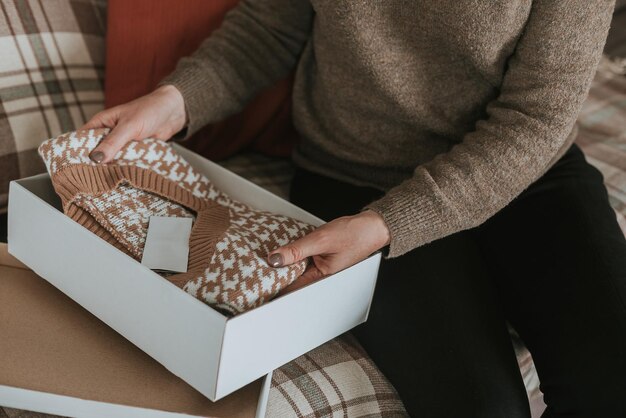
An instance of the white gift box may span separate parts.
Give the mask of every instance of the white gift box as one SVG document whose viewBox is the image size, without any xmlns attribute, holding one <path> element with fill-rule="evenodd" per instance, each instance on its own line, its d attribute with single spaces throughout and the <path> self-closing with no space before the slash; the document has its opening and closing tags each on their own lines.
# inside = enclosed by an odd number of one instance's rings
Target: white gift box
<svg viewBox="0 0 626 418">
<path fill-rule="evenodd" d="M 263 377 L 215 403 L 211 401 L 162 366 L 44 280 L 8 255 L 6 245 L 0 243 L 0 405 L 66 416 L 89 418 L 178 418 L 187 417 L 264 418 L 271 382 L 271 374 Z"/>
<path fill-rule="evenodd" d="M 353 266 L 319 281 L 272 300 L 259 307 L 233 317 L 227 317 L 186 293 L 133 259 L 104 241 L 63 214 L 48 175 L 39 175 L 12 182 L 10 186 L 8 238 L 10 253 L 75 301 L 212 401 L 216 401 L 269 373 L 273 370 L 361 323 L 366 321 L 374 291 L 380 258 L 379 252 Z M 175 144 L 178 152 L 226 194 L 255 208 L 287 215 L 315 225 L 323 224 L 320 219 L 212 162 Z"/>
</svg>

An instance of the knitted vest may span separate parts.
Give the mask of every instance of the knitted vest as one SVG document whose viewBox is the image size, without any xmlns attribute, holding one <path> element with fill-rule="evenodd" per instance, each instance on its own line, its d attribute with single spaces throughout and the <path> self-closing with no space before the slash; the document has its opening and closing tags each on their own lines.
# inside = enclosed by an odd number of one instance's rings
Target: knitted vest
<svg viewBox="0 0 626 418">
<path fill-rule="evenodd" d="M 112 163 L 99 165 L 91 161 L 89 154 L 107 133 L 108 129 L 71 132 L 45 142 L 38 149 L 46 165 L 56 192 L 61 198 L 64 212 L 71 218 L 114 246 L 136 259 L 141 260 L 150 216 L 189 217 L 194 219 L 189 242 L 188 272 L 163 276 L 195 297 L 218 309 L 234 314 L 256 307 L 268 300 L 301 275 L 306 267 L 306 261 L 279 268 L 270 267 L 265 258 L 269 252 L 303 236 L 313 230 L 312 226 L 288 217 L 254 209 L 230 198 L 214 186 L 206 177 L 199 173 L 164 141 L 149 139 L 129 142 L 116 156 Z"/>
</svg>

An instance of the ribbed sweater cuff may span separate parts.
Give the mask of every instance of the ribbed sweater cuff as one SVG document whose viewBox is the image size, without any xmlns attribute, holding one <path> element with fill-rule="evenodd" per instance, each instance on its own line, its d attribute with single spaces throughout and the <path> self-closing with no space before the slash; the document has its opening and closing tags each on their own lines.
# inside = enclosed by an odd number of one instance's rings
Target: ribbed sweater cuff
<svg viewBox="0 0 626 418">
<path fill-rule="evenodd" d="M 207 78 L 206 69 L 202 69 L 196 66 L 181 66 L 165 78 L 159 82 L 158 86 L 167 85 L 171 85 L 177 88 L 183 96 L 188 123 L 186 133 L 183 139 L 187 139 L 207 124 L 213 122 L 211 115 L 210 109 L 214 109 L 219 102 L 211 92 L 211 88 L 207 83 Z"/>
<path fill-rule="evenodd" d="M 390 232 L 390 240 L 389 251 L 385 258 L 394 258 L 423 245 L 443 237 L 459 230 L 458 217 L 454 211 L 440 194 L 431 193 L 420 191 L 416 184 L 410 180 L 392 189 L 383 197 L 365 206 L 363 210 L 370 209 L 382 216 Z"/>
</svg>

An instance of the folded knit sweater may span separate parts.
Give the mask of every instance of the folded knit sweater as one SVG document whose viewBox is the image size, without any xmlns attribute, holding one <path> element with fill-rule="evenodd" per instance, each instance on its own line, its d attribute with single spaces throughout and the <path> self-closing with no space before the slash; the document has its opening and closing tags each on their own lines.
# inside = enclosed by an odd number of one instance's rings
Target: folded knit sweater
<svg viewBox="0 0 626 418">
<path fill-rule="evenodd" d="M 293 155 L 296 165 L 355 184 L 373 186 L 387 192 L 381 199 L 366 206 L 382 215 L 391 232 L 390 257 L 452 233 L 479 225 L 506 205 L 549 168 L 573 141 L 575 121 L 592 79 L 608 31 L 614 0 L 459 0 L 417 1 L 391 0 L 366 2 L 361 0 L 243 0 L 226 18 L 222 27 L 207 39 L 194 54 L 181 60 L 174 72 L 161 83 L 175 85 L 183 94 L 189 121 L 189 135 L 204 125 L 236 112 L 260 89 L 297 67 L 293 96 L 293 119 L 302 139 Z"/>
<path fill-rule="evenodd" d="M 62 202 L 64 212 L 74 220 L 119 249 L 138 260 L 142 258 L 150 216 L 194 218 L 189 242 L 188 270 L 184 273 L 165 275 L 167 279 L 188 293 L 214 307 L 231 314 L 237 314 L 261 305 L 298 278 L 306 268 L 307 260 L 288 266 L 275 268 L 268 265 L 266 259 L 269 252 L 301 237 L 313 230 L 312 226 L 283 215 L 256 210 L 231 198 L 213 185 L 209 179 L 195 169 L 165 142 L 150 138 L 129 143 L 119 151 L 111 163 L 104 165 L 94 163 L 88 155 L 108 133 L 109 129 L 94 129 L 67 133 L 44 142 L 38 149 L 50 174 L 53 185 Z"/>
</svg>

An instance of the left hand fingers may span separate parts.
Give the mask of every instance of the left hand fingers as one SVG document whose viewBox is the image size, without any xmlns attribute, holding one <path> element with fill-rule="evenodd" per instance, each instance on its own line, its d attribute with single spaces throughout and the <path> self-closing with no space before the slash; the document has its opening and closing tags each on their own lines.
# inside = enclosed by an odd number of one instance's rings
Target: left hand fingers
<svg viewBox="0 0 626 418">
<path fill-rule="evenodd" d="M 277 249 L 271 252 L 268 257 L 268 263 L 273 267 L 280 267 L 292 264 L 303 260 L 310 256 L 322 254 L 328 252 L 328 241 L 323 238 L 324 233 L 320 228 L 291 243 Z"/>
<path fill-rule="evenodd" d="M 291 291 L 344 269 L 364 259 L 389 241 L 390 233 L 381 216 L 374 212 L 368 210 L 353 216 L 338 218 L 324 225 L 302 238 L 271 252 L 268 258 L 269 264 L 274 267 L 284 266 L 304 259 L 308 257 L 313 257 L 313 262 L 301 277 L 287 288 Z"/>
</svg>

